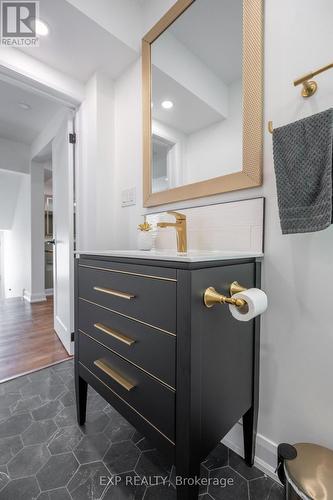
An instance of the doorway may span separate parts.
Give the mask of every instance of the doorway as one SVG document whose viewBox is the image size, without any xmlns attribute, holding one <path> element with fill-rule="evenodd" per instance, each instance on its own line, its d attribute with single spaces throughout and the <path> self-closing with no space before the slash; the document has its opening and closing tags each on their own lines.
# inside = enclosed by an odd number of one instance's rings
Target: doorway
<svg viewBox="0 0 333 500">
<path fill-rule="evenodd" d="M 73 253 L 74 231 L 74 144 L 69 141 L 69 133 L 73 133 L 74 110 L 57 99 L 21 82 L 0 74 L 0 214 L 0 341 L 2 348 L 0 352 L 0 382 L 70 358 L 73 353 L 72 333 L 73 329 L 73 273 L 74 257 Z"/>
</svg>

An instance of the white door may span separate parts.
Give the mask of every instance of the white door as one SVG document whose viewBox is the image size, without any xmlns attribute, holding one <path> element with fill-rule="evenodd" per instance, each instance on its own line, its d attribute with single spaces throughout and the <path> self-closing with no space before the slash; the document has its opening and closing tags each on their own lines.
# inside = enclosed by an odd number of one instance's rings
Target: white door
<svg viewBox="0 0 333 500">
<path fill-rule="evenodd" d="M 53 192 L 53 220 L 55 249 L 54 250 L 54 328 L 61 341 L 69 354 L 73 354 L 74 348 L 71 338 L 74 326 L 74 204 L 73 186 L 74 182 L 74 145 L 69 142 L 69 134 L 73 132 L 73 117 L 64 120 L 52 143 Z"/>
</svg>

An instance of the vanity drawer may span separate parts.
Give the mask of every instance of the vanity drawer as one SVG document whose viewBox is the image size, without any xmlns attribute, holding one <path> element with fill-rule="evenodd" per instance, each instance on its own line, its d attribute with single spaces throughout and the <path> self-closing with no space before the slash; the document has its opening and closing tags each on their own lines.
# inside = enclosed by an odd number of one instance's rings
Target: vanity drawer
<svg viewBox="0 0 333 500">
<path fill-rule="evenodd" d="M 143 324 L 84 301 L 85 300 L 79 300 L 79 308 L 78 325 L 79 329 L 107 347 L 169 385 L 174 388 L 175 386 L 175 355 L 176 341 L 175 337 L 156 329 L 147 326 Z"/>
<path fill-rule="evenodd" d="M 78 351 L 79 361 L 84 366 L 101 381 L 105 384 L 120 398 L 133 408 L 168 438 L 174 441 L 175 413 L 175 392 L 159 382 L 133 365 L 91 339 L 86 335 L 80 332 L 79 335 L 79 347 Z"/>
<path fill-rule="evenodd" d="M 163 268 L 160 278 L 153 276 L 144 276 L 116 269 L 116 270 L 100 268 L 104 263 L 98 261 L 93 269 L 80 263 L 79 270 L 79 297 L 103 306 L 120 313 L 171 333 L 176 333 L 176 279 L 163 277 Z M 158 268 L 154 268 L 155 273 Z"/>
</svg>

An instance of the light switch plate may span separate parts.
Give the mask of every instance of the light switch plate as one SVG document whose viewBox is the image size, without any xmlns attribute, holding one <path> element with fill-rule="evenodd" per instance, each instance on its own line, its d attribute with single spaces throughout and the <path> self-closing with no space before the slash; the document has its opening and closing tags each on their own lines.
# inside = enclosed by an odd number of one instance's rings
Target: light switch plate
<svg viewBox="0 0 333 500">
<path fill-rule="evenodd" d="M 122 190 L 121 206 L 124 207 L 135 205 L 136 205 L 136 188 L 134 187 L 132 188 Z"/>
</svg>

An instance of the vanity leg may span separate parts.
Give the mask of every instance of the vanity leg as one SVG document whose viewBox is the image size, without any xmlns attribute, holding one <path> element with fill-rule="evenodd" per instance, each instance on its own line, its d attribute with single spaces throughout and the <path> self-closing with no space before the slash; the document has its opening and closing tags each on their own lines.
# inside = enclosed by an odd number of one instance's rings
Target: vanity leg
<svg viewBox="0 0 333 500">
<path fill-rule="evenodd" d="M 191 479 L 195 480 L 200 478 L 200 462 L 196 462 L 189 464 L 178 464 L 176 467 L 176 474 L 178 478 L 183 478 L 183 484 L 176 485 L 177 495 L 177 500 L 198 500 L 199 490 L 199 485 L 194 484 L 192 485 L 188 484 L 187 480 Z"/>
<path fill-rule="evenodd" d="M 254 462 L 255 452 L 255 447 L 257 431 L 257 415 L 254 407 L 251 407 L 243 416 L 242 421 L 243 419 L 243 428 L 244 450 L 244 457 L 245 461 L 248 466 L 253 466 Z"/>
<path fill-rule="evenodd" d="M 79 426 L 84 425 L 86 418 L 87 393 L 88 389 L 88 385 L 86 381 L 77 375 L 75 378 L 76 403 L 77 413 L 77 421 Z"/>
</svg>

